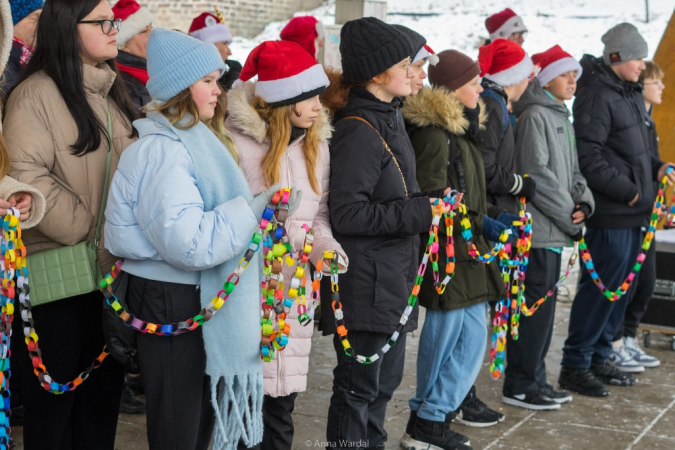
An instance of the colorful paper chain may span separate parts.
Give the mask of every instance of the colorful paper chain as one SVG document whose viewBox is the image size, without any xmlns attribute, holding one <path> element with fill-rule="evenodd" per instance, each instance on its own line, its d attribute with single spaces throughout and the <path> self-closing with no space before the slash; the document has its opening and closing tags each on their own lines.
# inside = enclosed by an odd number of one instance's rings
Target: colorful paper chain
<svg viewBox="0 0 675 450">
<path fill-rule="evenodd" d="M 568 277 L 573 267 L 576 263 L 578 255 L 577 252 L 579 246 L 575 242 L 573 251 L 569 258 L 566 270 L 564 274 L 559 279 L 552 288 L 548 290 L 544 297 L 537 300 L 532 306 L 528 308 L 525 302 L 522 303 L 521 310 L 524 315 L 528 317 L 533 315 L 546 300 L 553 296 L 554 292 L 561 286 Z"/>
<path fill-rule="evenodd" d="M 460 222 L 462 236 L 467 244 L 467 251 L 472 258 L 484 264 L 489 264 L 499 255 L 505 254 L 505 244 L 512 232 L 510 228 L 507 228 L 500 233 L 499 242 L 497 242 L 494 248 L 484 255 L 480 254 L 476 246 L 473 242 L 473 233 L 471 229 L 471 224 L 467 216 L 466 205 L 460 205 L 459 210 L 464 216 Z"/>
<path fill-rule="evenodd" d="M 579 251 L 583 262 L 592 280 L 607 299 L 611 301 L 617 301 L 627 292 L 640 271 L 653 240 L 662 207 L 665 203 L 664 194 L 669 173 L 673 172 L 673 167 L 668 167 L 662 180 L 659 185 L 648 229 L 643 240 L 640 253 L 638 254 L 637 259 L 630 272 L 619 288 L 614 291 L 607 289 L 596 270 L 590 253 L 583 237 L 579 243 Z M 675 211 L 675 201 L 671 206 L 671 211 Z M 668 220 L 672 223 L 672 217 Z"/>
<path fill-rule="evenodd" d="M 292 245 L 283 239 L 286 238 L 283 226 L 287 218 L 290 190 L 284 189 L 275 195 L 271 202 L 277 209 L 276 215 L 277 225 L 265 241 L 264 251 L 265 255 L 263 274 L 261 308 L 261 358 L 267 362 L 273 360 L 276 352 L 284 351 L 290 339 L 291 325 L 286 320 L 295 300 L 298 299 L 298 321 L 306 324 L 308 318 L 306 306 L 305 291 L 306 279 L 305 274 L 306 268 L 313 245 L 313 231 L 305 224 L 301 227 L 305 232 L 305 241 L 295 260 L 292 256 Z M 286 298 L 284 298 L 284 283 L 282 271 L 284 259 L 289 266 L 293 267 L 297 258 L 297 263 L 288 290 Z"/>
<path fill-rule="evenodd" d="M 348 330 L 344 322 L 344 314 L 339 296 L 339 279 L 337 269 L 337 259 L 334 252 L 324 252 L 323 258 L 331 261 L 331 277 L 332 307 L 335 317 L 336 331 L 340 339 L 346 355 L 350 357 L 355 357 L 356 361 L 363 364 L 370 364 L 377 361 L 395 345 L 416 304 L 426 270 L 428 262 L 431 261 L 437 291 L 445 288 L 442 282 L 437 282 L 440 278 L 438 274 L 438 228 L 441 216 L 449 216 L 443 213 L 444 204 L 448 204 L 451 211 L 455 209 L 456 204 L 455 199 L 457 192 L 453 191 L 444 200 L 436 200 L 433 207 L 434 213 L 425 252 L 419 267 L 413 288 L 399 322 L 394 332 L 387 340 L 386 344 L 377 352 L 371 356 L 355 355 L 355 352 L 348 339 Z M 446 263 L 446 270 L 445 285 L 454 275 L 455 263 Z M 446 251 L 454 256 L 454 241 L 449 239 L 447 243 Z M 452 226 L 452 222 L 447 222 Z"/>
<path fill-rule="evenodd" d="M 281 224 L 286 219 L 288 211 L 287 203 L 291 190 L 283 189 L 273 195 L 273 201 L 265 207 L 260 225 L 253 235 L 246 251 L 233 272 L 227 279 L 222 288 L 212 300 L 197 315 L 182 322 L 166 324 L 156 324 L 139 319 L 125 309 L 112 291 L 112 284 L 122 268 L 123 260 L 117 261 L 110 273 L 106 275 L 100 283 L 100 287 L 106 299 L 107 304 L 113 308 L 117 316 L 129 327 L 139 332 L 153 334 L 159 336 L 176 336 L 196 329 L 208 321 L 220 310 L 239 283 L 240 277 L 248 267 L 251 260 L 262 244 L 273 235 L 277 238 L 285 236 L 285 232 Z M 279 243 L 283 248 L 282 256 L 290 251 L 287 243 Z M 301 261 L 305 259 L 304 249 L 299 254 Z M 313 236 L 313 232 L 309 229 L 308 236 Z M 277 244 L 273 244 L 272 249 L 272 255 Z M 283 221 L 278 221 L 280 214 Z M 261 334 L 265 331 L 261 328 Z"/>
<path fill-rule="evenodd" d="M 493 331 L 490 346 L 490 373 L 493 379 L 498 379 L 503 372 L 505 365 L 506 334 L 509 328 L 509 317 L 511 321 L 511 332 L 513 340 L 517 340 L 519 336 L 518 332 L 522 308 L 524 304 L 525 279 L 531 245 L 532 221 L 531 214 L 526 212 L 525 197 L 519 197 L 519 219 L 511 225 L 518 227 L 520 231 L 516 244 L 515 255 L 512 260 L 505 250 L 500 252 L 500 258 L 499 263 L 503 280 L 507 294 L 506 298 L 498 301 L 495 308 L 495 315 L 493 319 Z"/>
</svg>

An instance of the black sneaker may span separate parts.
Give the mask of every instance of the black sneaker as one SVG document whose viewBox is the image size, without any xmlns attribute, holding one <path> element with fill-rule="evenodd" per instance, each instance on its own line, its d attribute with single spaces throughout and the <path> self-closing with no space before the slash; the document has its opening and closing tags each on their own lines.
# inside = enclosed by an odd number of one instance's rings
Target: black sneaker
<svg viewBox="0 0 675 450">
<path fill-rule="evenodd" d="M 476 396 L 476 389 L 473 385 L 460 407 L 456 412 L 456 417 L 454 421 L 461 424 L 474 427 L 488 427 L 493 426 L 505 419 L 504 415 L 490 408 Z"/>
<path fill-rule="evenodd" d="M 443 422 L 435 422 L 422 419 L 418 417 L 411 431 L 409 443 L 404 448 L 408 450 L 426 450 L 430 449 L 449 450 L 471 450 L 469 439 L 465 436 L 450 430 L 447 421 Z"/>
<path fill-rule="evenodd" d="M 410 433 L 411 435 L 412 430 L 417 419 L 417 411 L 411 410 L 409 419 L 407 423 L 405 431 L 399 442 L 401 447 L 406 448 L 410 447 L 412 445 L 410 439 L 411 441 Z"/>
<path fill-rule="evenodd" d="M 566 392 L 555 390 L 551 385 L 547 384 L 539 389 L 543 397 L 548 400 L 553 401 L 557 403 L 562 404 L 572 401 L 573 397 Z"/>
<path fill-rule="evenodd" d="M 525 394 L 516 394 L 506 391 L 503 393 L 502 402 L 510 405 L 532 410 L 555 410 L 560 409 L 560 404 L 557 403 L 551 400 L 545 399 L 539 390 L 536 389 Z"/>
<path fill-rule="evenodd" d="M 563 366 L 560 373 L 559 380 L 559 384 L 561 388 L 587 396 L 602 397 L 609 395 L 610 391 L 603 384 L 594 374 L 590 369 L 574 369 Z"/>
<path fill-rule="evenodd" d="M 591 370 L 600 381 L 606 384 L 617 386 L 632 386 L 637 383 L 637 379 L 630 373 L 621 371 L 607 362 L 599 364 L 592 364 Z"/>
</svg>

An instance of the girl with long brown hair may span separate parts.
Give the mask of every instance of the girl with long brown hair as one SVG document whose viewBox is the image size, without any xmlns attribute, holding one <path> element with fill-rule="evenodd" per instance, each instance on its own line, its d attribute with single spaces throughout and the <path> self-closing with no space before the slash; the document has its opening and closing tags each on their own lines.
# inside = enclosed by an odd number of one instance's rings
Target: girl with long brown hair
<svg viewBox="0 0 675 450">
<path fill-rule="evenodd" d="M 318 97 L 329 84 L 323 68 L 298 44 L 286 41 L 264 42 L 252 51 L 242 71 L 241 80 L 246 81 L 228 93 L 229 116 L 225 124 L 232 134 L 252 192 L 257 193 L 278 182 L 285 187 L 303 192 L 297 211 L 286 222 L 288 238 L 294 252 L 302 250 L 306 235 L 304 223 L 313 228 L 315 234 L 314 245 L 310 258 L 315 263 L 322 257 L 324 250 L 336 250 L 344 272 L 347 264 L 347 258 L 341 247 L 333 237 L 330 229 L 327 203 L 329 187 L 330 161 L 327 142 L 332 131 L 327 113 Z M 297 393 L 306 390 L 308 365 L 313 329 L 312 320 L 299 324 L 297 309 L 292 307 L 287 321 L 291 326 L 289 343 L 283 352 L 276 352 L 274 360 L 264 364 L 264 381 L 265 395 L 263 405 L 264 430 L 262 449 L 290 449 L 293 441 L 293 423 L 291 415 Z M 282 272 L 289 288 L 293 269 L 287 265 Z M 258 82 L 247 81 L 258 74 Z"/>
</svg>

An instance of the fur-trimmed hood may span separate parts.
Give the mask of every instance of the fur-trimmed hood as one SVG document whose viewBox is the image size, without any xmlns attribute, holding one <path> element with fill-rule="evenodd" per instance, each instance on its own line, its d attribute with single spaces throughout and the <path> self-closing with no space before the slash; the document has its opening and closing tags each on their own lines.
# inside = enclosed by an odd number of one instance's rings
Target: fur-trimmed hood
<svg viewBox="0 0 675 450">
<path fill-rule="evenodd" d="M 445 87 L 424 87 L 417 95 L 406 98 L 402 111 L 405 120 L 417 127 L 438 126 L 446 129 L 453 134 L 460 136 L 465 135 L 469 127 L 469 121 L 464 114 L 464 107 Z M 480 109 L 479 122 L 480 129 L 484 128 L 488 118 L 485 106 L 481 98 L 479 102 Z"/>
<path fill-rule="evenodd" d="M 254 82 L 248 81 L 239 85 L 231 90 L 227 94 L 229 115 L 228 120 L 243 133 L 251 137 L 259 143 L 265 142 L 268 124 L 262 119 L 250 104 L 250 102 L 255 96 L 255 86 Z M 327 111 L 324 107 L 319 114 L 316 125 L 318 129 L 321 142 L 328 142 L 332 134 L 333 130 L 330 123 L 330 119 Z"/>
</svg>

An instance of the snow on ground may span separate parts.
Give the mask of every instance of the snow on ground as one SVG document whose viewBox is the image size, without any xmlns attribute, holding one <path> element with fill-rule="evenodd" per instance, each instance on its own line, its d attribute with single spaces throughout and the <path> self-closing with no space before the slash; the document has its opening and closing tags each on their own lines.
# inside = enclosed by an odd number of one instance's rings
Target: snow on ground
<svg viewBox="0 0 675 450">
<path fill-rule="evenodd" d="M 649 58 L 653 55 L 675 7 L 675 0 L 650 0 L 650 23 L 645 22 L 645 0 L 639 0 L 404 0 L 387 0 L 388 15 L 387 22 L 405 25 L 424 35 L 432 48 L 437 52 L 451 48 L 456 49 L 476 58 L 481 39 L 488 36 L 483 22 L 488 15 L 509 7 L 522 17 L 529 30 L 524 46 L 530 54 L 541 52 L 558 43 L 578 60 L 585 52 L 600 56 L 603 48 L 601 37 L 607 29 L 621 22 L 630 22 L 638 28 L 649 44 Z M 244 62 L 249 52 L 259 43 L 265 40 L 275 40 L 279 38 L 279 33 L 287 21 L 270 23 L 260 35 L 253 39 L 236 38 L 231 46 L 234 59 Z M 296 13 L 296 15 L 312 14 L 327 24 L 335 24 L 335 0 L 327 0 L 323 6 L 310 11 Z"/>
</svg>

